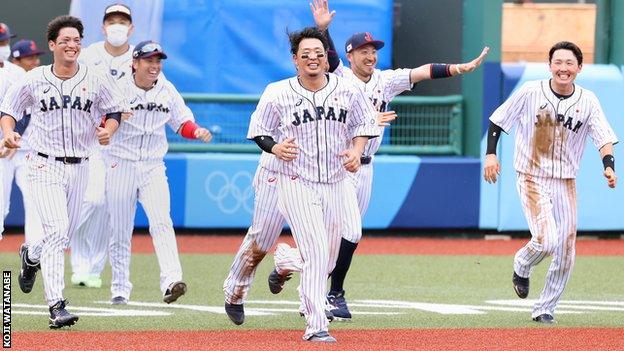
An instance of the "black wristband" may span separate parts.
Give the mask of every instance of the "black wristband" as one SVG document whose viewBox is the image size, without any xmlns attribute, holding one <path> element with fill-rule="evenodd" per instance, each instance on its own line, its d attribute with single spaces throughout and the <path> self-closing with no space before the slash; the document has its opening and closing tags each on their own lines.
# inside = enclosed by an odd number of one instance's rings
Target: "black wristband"
<svg viewBox="0 0 624 351">
<path fill-rule="evenodd" d="M 115 113 L 110 113 L 106 114 L 105 119 L 105 120 L 112 119 L 116 120 L 119 123 L 121 123 L 121 117 L 122 113 L 120 112 L 113 112 Z"/>
<path fill-rule="evenodd" d="M 614 160 L 614 156 L 609 154 L 610 155 L 605 155 L 602 160 L 605 171 L 609 166 L 613 171 L 615 171 Z"/>
<path fill-rule="evenodd" d="M 253 139 L 260 148 L 264 151 L 268 153 L 273 153 L 272 150 L 273 146 L 277 144 L 273 138 L 269 136 L 258 136 L 254 138 Z"/>
<path fill-rule="evenodd" d="M 450 69 L 451 65 L 449 64 L 432 63 L 430 66 L 430 78 L 432 79 L 447 78 L 452 76 Z"/>
<path fill-rule="evenodd" d="M 491 121 L 490 121 L 487 138 L 487 146 L 486 155 L 489 154 L 496 154 L 497 144 L 501 134 L 502 130 L 502 128 Z"/>
</svg>

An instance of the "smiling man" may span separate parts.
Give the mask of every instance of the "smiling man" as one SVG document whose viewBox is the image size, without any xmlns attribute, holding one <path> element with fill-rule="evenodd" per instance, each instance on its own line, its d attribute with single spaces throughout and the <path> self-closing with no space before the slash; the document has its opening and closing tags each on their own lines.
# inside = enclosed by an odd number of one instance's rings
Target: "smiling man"
<svg viewBox="0 0 624 351">
<path fill-rule="evenodd" d="M 583 55 L 578 46 L 570 42 L 563 41 L 555 44 L 549 51 L 549 69 L 553 78 L 527 82 L 514 92 L 490 117 L 486 156 L 484 166 L 484 179 L 491 183 L 496 182 L 501 169 L 496 156 L 496 146 L 502 130 L 507 133 L 517 124 L 514 158 L 514 165 L 517 172 L 517 188 L 532 237 L 530 241 L 515 254 L 512 282 L 516 293 L 521 298 L 527 298 L 529 291 L 529 277 L 534 267 L 548 256 L 552 256 L 543 291 L 533 308 L 532 317 L 535 322 L 554 324 L 554 311 L 569 279 L 575 259 L 575 245 L 577 222 L 577 212 L 575 180 L 588 135 L 599 150 L 608 187 L 615 188 L 617 179 L 614 168 L 613 144 L 617 143 L 616 135 L 610 126 L 594 93 L 574 83 L 576 76 L 582 70 Z"/>
<path fill-rule="evenodd" d="M 78 320 L 78 316 L 71 314 L 65 309 L 66 301 L 63 296 L 64 282 L 64 250 L 77 226 L 88 175 L 88 160 L 97 142 L 104 145 L 108 144 L 121 119 L 121 113 L 127 111 L 123 96 L 113 88 L 111 80 L 94 72 L 85 66 L 79 66 L 77 60 L 80 53 L 83 34 L 83 24 L 77 17 L 59 16 L 48 23 L 47 34 L 49 49 L 53 54 L 53 64 L 36 68 L 28 72 L 24 78 L 10 87 L 0 107 L 2 114 L 0 122 L 4 136 L 4 146 L 10 148 L 20 148 L 21 135 L 14 131 L 16 122 L 23 118 L 23 111 L 32 109 L 30 127 L 32 131 L 30 145 L 33 151 L 28 161 L 30 186 L 35 205 L 44 225 L 44 235 L 41 241 L 22 245 L 20 249 L 21 268 L 18 280 L 21 290 L 26 294 L 32 290 L 38 269 L 42 270 L 44 290 L 50 313 L 49 327 L 54 329 L 72 325 Z M 106 116 L 104 126 L 100 127 L 102 116 Z"/>
</svg>

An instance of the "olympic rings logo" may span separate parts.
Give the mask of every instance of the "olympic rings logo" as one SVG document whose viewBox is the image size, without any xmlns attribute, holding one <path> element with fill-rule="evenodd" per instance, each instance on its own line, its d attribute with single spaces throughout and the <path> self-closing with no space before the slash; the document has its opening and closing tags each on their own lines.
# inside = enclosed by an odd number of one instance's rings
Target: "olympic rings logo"
<svg viewBox="0 0 624 351">
<path fill-rule="evenodd" d="M 205 191 L 209 199 L 216 202 L 220 211 L 226 214 L 232 214 L 238 211 L 242 208 L 249 214 L 253 214 L 253 188 L 252 183 L 253 177 L 248 171 L 240 171 L 236 173 L 231 177 L 223 171 L 216 171 L 211 173 L 206 177 L 204 185 Z"/>
</svg>

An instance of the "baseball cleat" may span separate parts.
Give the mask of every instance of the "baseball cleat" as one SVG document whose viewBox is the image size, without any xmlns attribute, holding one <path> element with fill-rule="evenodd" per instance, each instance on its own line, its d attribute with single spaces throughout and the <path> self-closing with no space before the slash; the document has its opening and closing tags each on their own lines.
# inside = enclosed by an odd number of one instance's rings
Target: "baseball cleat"
<svg viewBox="0 0 624 351">
<path fill-rule="evenodd" d="M 340 292 L 329 292 L 327 296 L 327 302 L 330 307 L 330 310 L 334 317 L 338 321 L 350 321 L 352 317 L 347 305 L 346 301 L 344 297 L 344 290 Z"/>
<path fill-rule="evenodd" d="M 516 292 L 517 296 L 523 299 L 527 297 L 529 293 L 529 278 L 525 278 L 521 277 L 514 272 L 516 271 L 514 271 L 512 279 L 514 290 Z"/>
<path fill-rule="evenodd" d="M 65 310 L 65 308 L 67 301 L 65 300 L 61 300 L 54 305 L 48 308 L 50 312 L 49 325 L 49 329 L 58 329 L 67 326 L 72 326 L 78 321 L 79 317 L 70 313 Z"/>
<path fill-rule="evenodd" d="M 128 299 L 124 297 L 120 296 L 116 296 L 111 299 L 111 304 L 114 305 L 127 305 L 128 303 Z"/>
<path fill-rule="evenodd" d="M 21 245 L 19 253 L 21 263 L 20 272 L 18 278 L 18 282 L 21 290 L 25 293 L 30 293 L 34 285 L 37 271 L 41 269 L 40 262 L 35 263 L 30 261 L 28 258 L 28 247 L 25 243 Z"/>
<path fill-rule="evenodd" d="M 163 298 L 163 301 L 168 304 L 169 304 L 176 301 L 180 296 L 184 295 L 187 291 L 187 287 L 185 283 L 181 281 L 179 281 L 171 284 L 168 289 L 167 289 Z"/>
<path fill-rule="evenodd" d="M 277 294 L 282 291 L 284 285 L 286 281 L 290 280 L 292 276 L 292 273 L 283 276 L 279 274 L 275 268 L 274 268 L 272 272 L 270 274 L 268 278 L 268 283 L 271 293 L 276 294 Z"/>
<path fill-rule="evenodd" d="M 227 315 L 232 322 L 237 325 L 240 325 L 244 323 L 245 316 L 244 313 L 244 305 L 242 304 L 232 304 L 225 302 L 225 310 Z"/>
<path fill-rule="evenodd" d="M 555 324 L 556 322 L 553 316 L 549 314 L 543 314 L 533 318 L 533 321 L 535 321 L 539 323 L 548 324 Z"/>
<path fill-rule="evenodd" d="M 326 331 L 323 331 L 316 333 L 306 339 L 311 342 L 320 342 L 331 343 L 335 343 L 338 341 L 333 337 Z"/>
</svg>

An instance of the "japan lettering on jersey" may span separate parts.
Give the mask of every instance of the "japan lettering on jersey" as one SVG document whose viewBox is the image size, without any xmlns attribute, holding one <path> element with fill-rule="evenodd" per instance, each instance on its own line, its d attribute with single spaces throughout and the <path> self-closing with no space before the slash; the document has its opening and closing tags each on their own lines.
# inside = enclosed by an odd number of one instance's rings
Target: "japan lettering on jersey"
<svg viewBox="0 0 624 351">
<path fill-rule="evenodd" d="M 125 77 L 132 77 L 132 54 L 134 46 L 130 45 L 128 51 L 119 56 L 112 56 L 105 48 L 105 41 L 101 41 L 92 44 L 88 47 L 82 50 L 79 58 L 79 62 L 91 66 L 95 69 L 111 76 L 117 81 Z"/>
<path fill-rule="evenodd" d="M 108 154 L 124 159 L 133 160 L 155 160 L 163 158 L 168 149 L 165 127 L 166 123 L 176 132 L 185 121 L 194 121 L 194 117 L 190 109 L 186 106 L 182 97 L 175 87 L 161 74 L 154 87 L 147 91 L 137 87 L 132 77 L 120 80 L 118 86 L 127 98 L 129 106 L 133 113 L 132 117 L 122 123 L 117 131 L 113 136 L 110 144 L 107 149 Z"/>
<path fill-rule="evenodd" d="M 31 107 L 31 120 L 29 126 L 32 130 L 30 145 L 34 150 L 56 157 L 88 157 L 97 142 L 96 128 L 99 124 L 102 116 L 109 113 L 123 112 L 128 110 L 123 97 L 116 89 L 112 80 L 106 76 L 101 75 L 86 66 L 79 66 L 75 76 L 65 80 L 59 78 L 53 74 L 51 65 L 38 67 L 26 73 L 25 78 L 11 86 L 0 108 L 2 112 L 12 116 L 19 122 L 23 117 L 23 112 Z"/>
<path fill-rule="evenodd" d="M 514 92 L 491 116 L 490 120 L 508 133 L 517 122 L 519 122 L 516 134 L 514 167 L 519 172 L 541 177 L 564 178 L 575 178 L 579 169 L 579 165 L 585 146 L 586 136 L 590 137 L 596 147 L 600 148 L 608 143 L 617 143 L 617 137 L 608 122 L 594 93 L 575 84 L 574 94 L 567 98 L 558 98 L 550 87 L 549 79 L 544 80 L 527 82 Z"/>
<path fill-rule="evenodd" d="M 284 174 L 300 177 L 313 182 L 332 183 L 342 180 L 346 175 L 342 158 L 339 153 L 349 148 L 352 139 L 357 136 L 379 136 L 376 119 L 376 113 L 371 103 L 355 85 L 344 79 L 332 74 L 328 74 L 328 84 L 316 93 L 303 88 L 296 77 L 270 84 L 264 92 L 252 116 L 247 137 L 251 139 L 262 135 L 278 136 L 278 142 L 295 137 L 295 142 L 299 147 L 299 156 L 289 163 L 277 159 L 277 171 Z"/>
<path fill-rule="evenodd" d="M 385 112 L 389 103 L 395 97 L 405 91 L 411 90 L 412 86 L 410 75 L 411 69 L 381 70 L 375 69 L 369 81 L 365 83 L 361 80 L 353 73 L 351 69 L 343 65 L 341 59 L 339 65 L 334 72 L 334 74 L 347 78 L 357 85 L 371 100 L 377 112 Z M 380 137 L 371 139 L 367 144 L 364 152 L 364 156 L 369 156 L 375 154 L 379 148 L 381 144 L 385 127 L 380 126 Z"/>
</svg>

